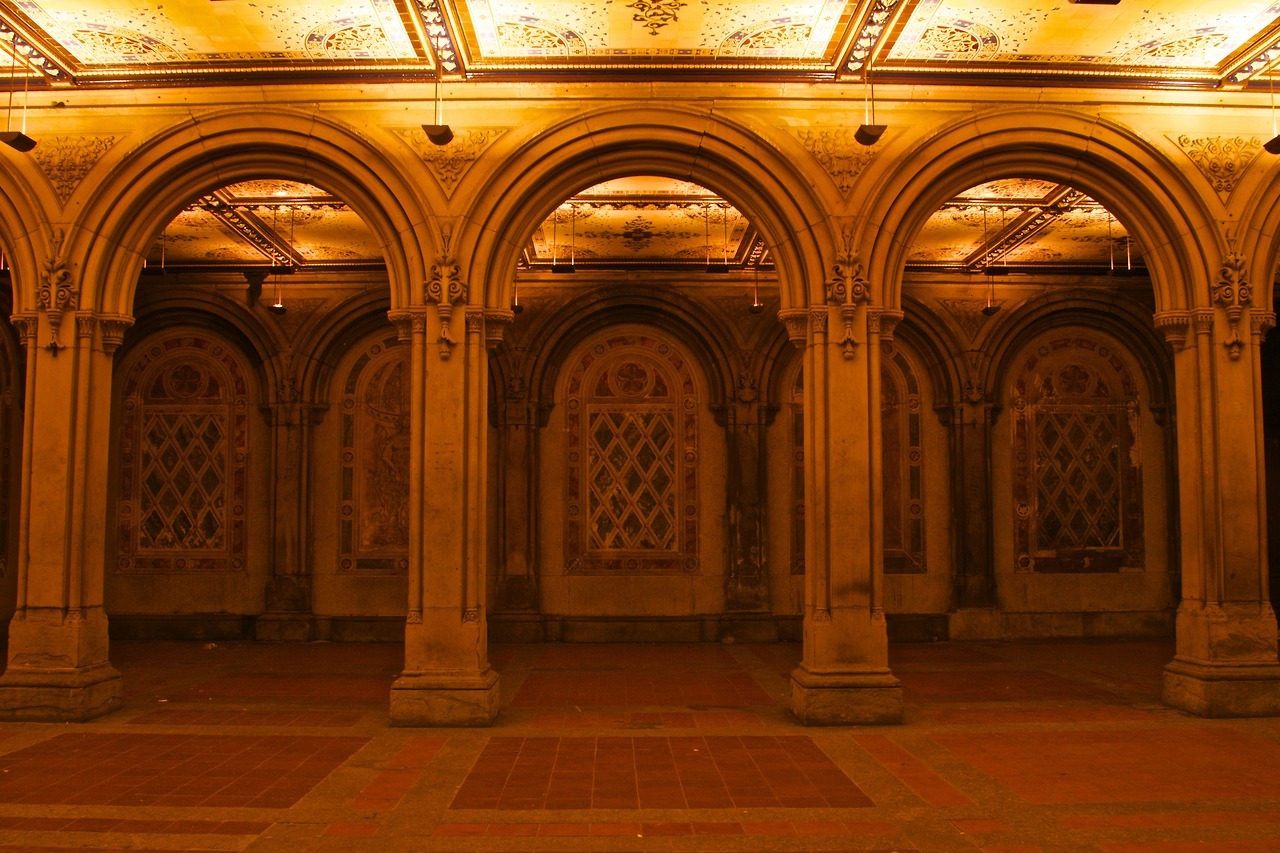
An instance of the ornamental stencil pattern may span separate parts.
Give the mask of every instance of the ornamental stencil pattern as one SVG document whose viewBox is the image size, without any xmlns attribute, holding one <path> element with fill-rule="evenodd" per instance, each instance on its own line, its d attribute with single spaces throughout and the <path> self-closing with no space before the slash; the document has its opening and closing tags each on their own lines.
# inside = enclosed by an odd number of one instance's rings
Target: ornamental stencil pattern
<svg viewBox="0 0 1280 853">
<path fill-rule="evenodd" d="M 339 538 L 340 544 L 339 571 L 343 573 L 405 573 L 408 567 L 410 416 L 407 348 L 392 338 L 371 343 L 355 361 L 346 377 L 343 387 L 341 421 Z"/>
<path fill-rule="evenodd" d="M 575 363 L 566 387 L 566 427 L 568 434 L 566 572 L 573 574 L 665 574 L 698 572 L 697 441 L 697 390 L 687 356 L 668 342 L 642 335 L 617 335 L 596 342 Z"/>
<path fill-rule="evenodd" d="M 182 334 L 151 343 L 130 365 L 125 379 L 121 424 L 121 465 L 117 568 L 121 571 L 182 572 L 243 570 L 246 547 L 246 507 L 248 394 L 245 368 L 230 347 L 210 338 Z"/>
<path fill-rule="evenodd" d="M 1137 388 L 1125 359 L 1105 343 L 1082 337 L 1044 341 L 1027 357 L 1012 392 L 1016 569 L 1025 572 L 1110 572 L 1144 567 Z"/>
</svg>

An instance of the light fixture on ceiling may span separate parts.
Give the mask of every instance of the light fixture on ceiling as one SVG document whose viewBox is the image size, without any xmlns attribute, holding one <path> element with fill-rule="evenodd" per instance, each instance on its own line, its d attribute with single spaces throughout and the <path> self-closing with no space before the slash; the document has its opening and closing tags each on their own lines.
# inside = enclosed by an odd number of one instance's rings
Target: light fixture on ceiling
<svg viewBox="0 0 1280 853">
<path fill-rule="evenodd" d="M 524 306 L 519 303 L 518 294 L 518 281 L 513 281 L 512 301 L 511 304 L 510 309 L 512 313 L 517 315 L 523 312 Z"/>
<path fill-rule="evenodd" d="M 274 302 L 266 308 L 271 313 L 278 316 L 286 313 L 288 309 L 283 305 L 279 278 L 281 274 L 292 274 L 296 271 L 293 264 L 294 226 L 294 208 L 290 205 L 289 255 L 285 259 L 287 263 L 274 266 L 270 270 L 274 275 Z M 278 205 L 273 211 L 273 232 L 278 233 L 276 226 L 279 209 Z"/>
<path fill-rule="evenodd" d="M 36 145 L 36 141 L 25 134 L 27 107 L 27 98 L 29 75 L 24 73 L 24 96 L 22 120 L 23 128 L 22 132 L 11 130 L 11 122 L 13 105 L 14 85 L 17 57 L 17 39 L 16 34 L 10 32 L 10 42 L 11 62 L 8 104 L 6 119 L 6 131 L 0 135 L 0 141 L 20 152 L 30 152 Z"/>
<path fill-rule="evenodd" d="M 423 124 L 422 127 L 426 134 L 429 141 L 438 146 L 448 145 L 454 138 L 454 134 L 451 128 L 443 122 L 442 109 L 442 99 L 440 91 L 440 84 L 443 71 L 439 61 L 439 40 L 438 37 L 431 39 L 436 61 L 435 98 L 434 107 L 435 111 L 434 124 Z"/>
<path fill-rule="evenodd" d="M 869 57 L 864 70 L 864 122 L 855 132 L 854 137 L 856 142 L 865 146 L 871 146 L 877 143 L 888 126 L 875 123 L 874 92 L 874 83 L 871 76 L 870 59 Z"/>
<path fill-rule="evenodd" d="M 757 259 L 754 269 L 754 277 L 752 303 L 748 310 L 753 314 L 760 314 L 764 309 L 765 305 L 761 302 L 759 294 L 759 267 L 760 259 Z"/>
<path fill-rule="evenodd" d="M 987 276 L 988 290 L 986 304 L 980 311 L 985 316 L 992 316 L 1000 310 L 1000 306 L 994 301 L 994 290 L 993 269 L 984 262 L 983 269 Z M 983 219 L 983 242 L 982 249 L 984 256 L 988 253 L 989 241 L 987 219 L 987 209 L 984 205 L 982 209 Z"/>
<path fill-rule="evenodd" d="M 560 212 L 558 207 L 553 215 L 552 260 L 551 270 L 553 273 L 566 274 L 575 273 L 576 249 L 576 205 L 569 204 L 571 227 L 570 254 L 568 263 L 560 262 L 558 258 L 557 229 Z"/>
</svg>

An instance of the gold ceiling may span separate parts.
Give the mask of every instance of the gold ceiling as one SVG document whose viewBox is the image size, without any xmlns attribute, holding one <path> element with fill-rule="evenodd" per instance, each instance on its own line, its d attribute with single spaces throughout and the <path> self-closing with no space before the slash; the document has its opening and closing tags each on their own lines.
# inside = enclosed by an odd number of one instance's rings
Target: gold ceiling
<svg viewBox="0 0 1280 853">
<path fill-rule="evenodd" d="M 1124 0 L 1113 6 L 1054 0 L 501 0 L 113 0 L 0 0 L 0 40 L 16 44 L 20 71 L 30 71 L 36 82 L 59 86 L 115 85 L 127 81 L 204 83 L 260 76 L 305 78 L 382 75 L 400 80 L 440 74 L 455 79 L 547 73 L 587 79 L 708 73 L 773 78 L 798 75 L 815 80 L 857 77 L 868 66 L 884 80 L 970 77 L 975 74 L 1127 84 L 1242 85 L 1280 57 L 1280 3 L 1275 0 Z"/>
<path fill-rule="evenodd" d="M 562 203 L 529 238 L 520 266 L 527 271 L 634 269 L 683 270 L 694 273 L 772 268 L 768 253 L 756 229 L 731 205 L 697 184 L 650 176 L 640 176 L 594 185 Z M 1094 200 L 1066 185 L 1028 179 L 1008 179 L 977 186 L 949 201 L 928 220 L 916 238 L 906 264 L 909 271 L 960 274 L 1119 272 L 1143 268 L 1140 252 L 1122 225 Z M 233 184 L 195 200 L 164 228 L 147 255 L 148 272 L 344 272 L 382 269 L 383 263 L 377 240 L 353 211 L 339 199 L 314 186 L 280 179 Z"/>
</svg>

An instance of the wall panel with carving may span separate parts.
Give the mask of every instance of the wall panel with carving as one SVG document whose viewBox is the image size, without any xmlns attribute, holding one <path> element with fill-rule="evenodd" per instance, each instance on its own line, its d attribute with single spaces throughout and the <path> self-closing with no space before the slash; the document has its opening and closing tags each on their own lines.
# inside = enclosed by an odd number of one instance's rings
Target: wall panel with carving
<svg viewBox="0 0 1280 853">
<path fill-rule="evenodd" d="M 1170 517 L 1165 426 L 1152 408 L 1149 384 L 1133 351 L 1122 341 L 1095 328 L 1063 324 L 1039 333 L 1011 354 L 1001 408 L 992 433 L 993 527 L 997 594 L 1001 608 L 1009 612 L 1098 614 L 1117 630 L 1142 632 L 1168 618 L 1176 599 L 1168 546 Z M 1060 632 L 1088 631 L 1084 623 L 1069 619 L 1057 627 Z"/>
<path fill-rule="evenodd" d="M 335 367 L 328 397 L 333 405 L 313 430 L 311 500 L 315 528 L 312 544 L 313 606 L 318 616 L 403 617 L 406 608 L 410 504 L 408 498 L 409 453 L 410 445 L 408 347 L 386 330 L 363 337 L 351 345 Z"/>
<path fill-rule="evenodd" d="M 262 519 L 266 497 L 256 486 L 252 471 L 268 469 L 267 442 L 254 439 L 254 384 L 248 360 L 235 345 L 207 330 L 190 329 L 155 334 L 131 346 L 118 367 L 114 473 L 115 520 L 108 545 L 115 557 L 107 578 L 108 609 L 118 613 L 253 613 L 260 608 L 265 565 L 267 526 L 255 527 L 253 519 Z"/>
</svg>

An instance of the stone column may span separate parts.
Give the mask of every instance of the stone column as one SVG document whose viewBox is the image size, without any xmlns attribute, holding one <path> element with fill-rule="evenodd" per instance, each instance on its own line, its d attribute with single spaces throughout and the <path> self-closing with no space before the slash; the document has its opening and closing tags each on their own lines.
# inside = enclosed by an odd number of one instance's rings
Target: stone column
<svg viewBox="0 0 1280 853">
<path fill-rule="evenodd" d="M 805 724 L 857 724 L 902 722 L 902 691 L 888 667 L 886 626 L 882 598 L 883 577 L 880 424 L 880 311 L 868 306 L 867 285 L 857 258 L 844 257 L 828 287 L 828 304 L 810 308 L 804 342 L 806 510 L 806 589 L 802 662 L 792 673 L 791 711 Z M 801 317 L 790 311 L 783 317 L 795 341 Z M 829 336 L 829 324 L 838 328 Z"/>
<path fill-rule="evenodd" d="M 758 382 L 745 372 L 752 366 L 749 358 L 743 357 L 743 373 L 737 381 L 735 396 L 724 408 L 723 422 L 726 432 L 727 459 L 726 508 L 729 561 L 725 577 L 725 609 L 727 613 L 769 613 L 769 578 L 765 532 L 767 528 L 765 495 L 766 463 L 763 443 L 766 428 L 776 410 L 760 404 L 758 398 Z"/>
<path fill-rule="evenodd" d="M 8 667 L 0 678 L 0 720 L 84 721 L 118 709 L 122 700 L 122 679 L 108 661 L 107 621 L 103 606 L 108 458 L 114 445 L 110 431 L 112 356 L 132 318 L 102 317 L 76 310 L 77 293 L 64 262 L 46 264 L 46 278 L 39 295 L 40 313 L 12 318 L 24 338 L 27 362 L 18 546 L 16 612 L 9 626 Z"/>
<path fill-rule="evenodd" d="M 496 600 L 492 603 L 494 612 L 530 619 L 539 612 L 538 581 L 536 561 L 537 521 L 536 435 L 540 425 L 539 406 L 528 398 L 527 386 L 523 377 L 515 377 L 508 384 L 504 404 L 496 420 L 500 444 L 495 486 L 498 500 L 497 547 L 500 562 L 496 569 Z M 541 638 L 541 625 L 530 623 L 520 630 L 513 621 L 510 630 L 526 634 L 525 639 Z"/>
<path fill-rule="evenodd" d="M 265 610 L 254 625 L 257 640 L 282 641 L 307 641 L 313 639 L 312 582 L 309 566 L 308 544 L 312 538 L 310 534 L 309 479 L 312 429 L 317 413 L 315 407 L 303 399 L 297 381 L 290 379 L 280 383 L 275 400 L 266 409 L 272 430 L 272 566 L 265 593 Z"/>
<path fill-rule="evenodd" d="M 1156 322 L 1174 347 L 1177 412 L 1178 469 L 1183 565 L 1183 594 L 1176 621 L 1176 657 L 1165 669 L 1164 698 L 1169 705 L 1206 717 L 1280 715 L 1280 663 L 1278 659 L 1276 618 L 1268 597 L 1260 346 L 1263 335 L 1275 322 L 1275 314 L 1252 305 L 1252 291 L 1244 277 L 1244 260 L 1234 256 L 1227 259 L 1211 292 L 1217 307 L 1156 314 Z"/>
<path fill-rule="evenodd" d="M 489 726 L 498 713 L 498 676 L 487 660 L 486 618 L 483 599 L 485 586 L 487 465 L 486 385 L 488 376 L 485 311 L 466 307 L 467 289 L 455 258 L 441 257 L 434 263 L 426 291 L 428 311 L 411 311 L 411 502 L 408 615 L 406 628 L 405 669 L 391 687 L 390 712 L 392 725 Z"/>
<path fill-rule="evenodd" d="M 992 608 L 995 604 L 994 568 L 992 564 L 991 489 L 990 479 L 991 453 L 991 421 L 992 407 L 982 387 L 969 382 L 964 388 L 962 401 L 945 415 L 944 421 L 950 429 L 953 461 L 952 472 L 952 491 L 957 532 L 956 555 L 955 607 L 962 610 Z"/>
</svg>

